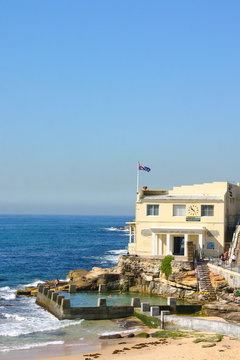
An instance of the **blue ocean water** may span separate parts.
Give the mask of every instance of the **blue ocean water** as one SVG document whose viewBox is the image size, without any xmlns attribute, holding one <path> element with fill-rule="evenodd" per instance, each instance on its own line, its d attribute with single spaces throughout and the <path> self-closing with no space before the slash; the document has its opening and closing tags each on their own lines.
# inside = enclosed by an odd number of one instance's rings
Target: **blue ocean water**
<svg viewBox="0 0 240 360">
<path fill-rule="evenodd" d="M 105 267 L 116 266 L 118 254 L 125 253 L 128 241 L 128 232 L 124 228 L 125 222 L 131 220 L 132 217 L 102 216 L 14 216 L 2 215 L 0 218 L 0 287 L 6 286 L 15 287 L 21 284 L 25 284 L 33 282 L 37 280 L 48 280 L 58 278 L 64 279 L 70 270 L 77 269 L 84 269 L 89 270 L 94 266 Z"/>
<path fill-rule="evenodd" d="M 61 321 L 35 304 L 35 298 L 21 297 L 16 297 L 14 293 L 17 289 L 22 288 L 27 285 L 36 285 L 41 281 L 58 278 L 64 280 L 71 269 L 85 269 L 90 270 L 93 266 L 102 267 L 111 267 L 117 264 L 119 254 L 126 254 L 128 241 L 128 231 L 124 228 L 125 222 L 131 220 L 132 217 L 102 216 L 23 216 L 0 216 L 0 358 L 7 357 L 11 352 L 11 359 L 19 359 L 21 351 L 55 345 L 61 356 L 65 350 L 60 351 L 60 346 L 65 345 L 71 340 L 77 341 L 106 332 L 119 331 L 119 325 L 112 321 L 102 321 L 94 322 L 81 320 L 75 321 Z M 84 298 L 85 303 L 89 300 L 85 293 Z M 53 354 L 57 354 L 55 347 Z M 22 356 L 26 359 L 26 353 Z"/>
</svg>

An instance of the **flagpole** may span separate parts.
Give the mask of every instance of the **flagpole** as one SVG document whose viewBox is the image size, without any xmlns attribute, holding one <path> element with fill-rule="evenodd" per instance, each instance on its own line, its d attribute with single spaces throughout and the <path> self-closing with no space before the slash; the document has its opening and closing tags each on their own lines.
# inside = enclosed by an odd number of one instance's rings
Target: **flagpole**
<svg viewBox="0 0 240 360">
<path fill-rule="evenodd" d="M 137 164 L 137 195 L 139 191 L 139 161 Z"/>
</svg>

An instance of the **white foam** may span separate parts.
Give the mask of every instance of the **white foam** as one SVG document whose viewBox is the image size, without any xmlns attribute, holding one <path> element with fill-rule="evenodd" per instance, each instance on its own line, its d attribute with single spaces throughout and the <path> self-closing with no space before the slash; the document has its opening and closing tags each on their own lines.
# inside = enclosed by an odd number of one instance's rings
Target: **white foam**
<svg viewBox="0 0 240 360">
<path fill-rule="evenodd" d="M 124 232 L 129 232 L 129 230 L 124 228 L 111 227 L 109 228 L 105 228 L 103 229 L 109 231 Z"/>
<path fill-rule="evenodd" d="M 7 313 L 3 315 L 8 319 L 13 319 L 19 321 L 26 321 L 26 318 L 15 314 L 10 314 Z"/>
<path fill-rule="evenodd" d="M 16 299 L 16 295 L 13 293 L 11 294 L 7 294 L 1 295 L 1 299 L 6 300 L 12 300 Z"/>
<path fill-rule="evenodd" d="M 13 300 L 17 297 L 16 296 L 14 293 L 15 290 L 10 288 L 10 287 L 7 286 L 5 287 L 0 288 L 0 298 L 4 300 Z"/>
<path fill-rule="evenodd" d="M 102 264 L 107 263 L 105 262 L 116 263 L 118 262 L 118 256 L 116 255 L 108 255 L 103 257 L 104 261 L 101 261 Z"/>
<path fill-rule="evenodd" d="M 0 352 L 7 352 L 15 350 L 26 350 L 38 347 L 43 347 L 51 345 L 60 345 L 64 344 L 64 341 L 51 341 L 49 342 L 37 343 L 33 343 L 24 345 L 16 346 L 12 348 L 4 348 L 4 346 L 1 350 L 0 348 Z"/>
<path fill-rule="evenodd" d="M 37 280 L 33 281 L 34 282 L 27 284 L 21 286 L 25 287 L 37 287 L 38 284 L 43 284 L 47 282 L 40 280 Z"/>
<path fill-rule="evenodd" d="M 126 254 L 127 254 L 127 250 L 123 249 L 118 249 L 120 250 L 111 250 L 107 251 L 108 253 L 117 255 Z"/>
<path fill-rule="evenodd" d="M 38 332 L 53 331 L 71 326 L 79 325 L 84 321 L 83 319 L 74 321 L 70 320 L 59 320 L 49 313 L 46 312 L 42 309 L 38 309 L 34 315 L 30 316 L 23 317 L 16 314 L 4 314 L 8 320 L 12 320 L 13 321 L 8 321 L 4 324 L 0 324 L 0 336 L 6 336 L 13 337 L 30 334 Z"/>
<path fill-rule="evenodd" d="M 105 332 L 98 335 L 106 336 L 118 334 L 120 333 L 123 334 L 133 333 L 142 329 L 138 327 L 137 328 L 126 330 L 121 331 L 123 330 L 121 330 L 117 332 L 115 331 L 109 332 Z"/>
<path fill-rule="evenodd" d="M 5 287 L 1 287 L 0 290 L 0 292 L 4 291 L 8 291 L 11 290 L 10 287 L 6 286 Z"/>
</svg>

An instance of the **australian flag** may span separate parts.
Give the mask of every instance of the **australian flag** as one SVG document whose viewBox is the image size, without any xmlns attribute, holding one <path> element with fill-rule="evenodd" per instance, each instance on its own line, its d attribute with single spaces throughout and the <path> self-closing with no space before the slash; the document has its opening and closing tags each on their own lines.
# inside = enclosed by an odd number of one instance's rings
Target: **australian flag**
<svg viewBox="0 0 240 360">
<path fill-rule="evenodd" d="M 149 172 L 152 170 L 150 168 L 143 165 L 139 163 L 138 166 L 139 166 L 139 170 L 143 170 Z"/>
</svg>

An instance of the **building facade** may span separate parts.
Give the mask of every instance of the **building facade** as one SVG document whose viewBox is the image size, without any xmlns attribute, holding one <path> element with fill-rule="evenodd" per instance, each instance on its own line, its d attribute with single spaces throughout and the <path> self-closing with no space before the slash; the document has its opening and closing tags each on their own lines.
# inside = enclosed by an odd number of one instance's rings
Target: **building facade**
<svg viewBox="0 0 240 360">
<path fill-rule="evenodd" d="M 164 256 L 171 254 L 178 257 L 183 260 L 188 258 L 188 251 L 190 242 L 196 256 L 211 256 L 216 257 L 229 248 L 235 227 L 240 218 L 240 182 L 237 185 L 226 182 L 215 182 L 211 183 L 197 184 L 190 186 L 185 186 L 175 187 L 171 190 L 140 190 L 137 196 L 136 209 L 136 217 L 134 221 L 128 223 L 130 233 L 128 249 L 130 255 L 149 256 Z"/>
</svg>

